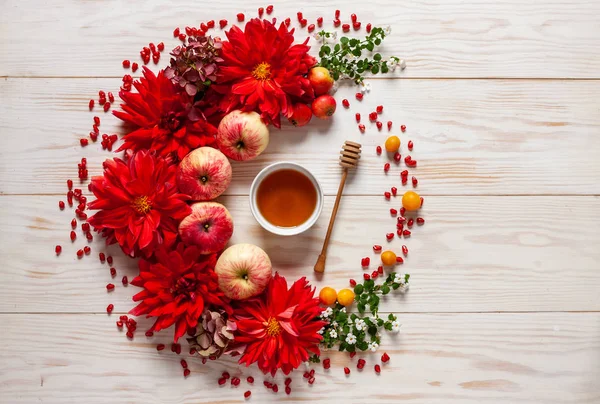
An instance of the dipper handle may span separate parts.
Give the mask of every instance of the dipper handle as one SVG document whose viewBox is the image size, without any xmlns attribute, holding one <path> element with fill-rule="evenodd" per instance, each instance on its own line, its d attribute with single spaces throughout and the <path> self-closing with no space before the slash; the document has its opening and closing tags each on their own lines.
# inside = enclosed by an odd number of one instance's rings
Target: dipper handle
<svg viewBox="0 0 600 404">
<path fill-rule="evenodd" d="M 361 145 L 357 143 L 346 141 L 340 153 L 340 164 L 343 168 L 343 172 L 333 209 L 329 224 L 321 252 L 314 267 L 314 271 L 318 273 L 323 273 L 325 269 L 326 254 L 331 234 L 335 221 L 346 180 L 348 173 L 348 169 L 356 166 L 360 157 L 360 153 Z"/>
</svg>

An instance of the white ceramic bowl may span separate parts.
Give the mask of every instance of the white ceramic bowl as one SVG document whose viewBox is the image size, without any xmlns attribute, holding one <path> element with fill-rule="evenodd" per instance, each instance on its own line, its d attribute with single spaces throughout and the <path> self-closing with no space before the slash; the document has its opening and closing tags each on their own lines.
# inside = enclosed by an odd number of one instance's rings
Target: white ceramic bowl
<svg viewBox="0 0 600 404">
<path fill-rule="evenodd" d="M 302 166 L 291 162 L 278 162 L 268 166 L 259 172 L 253 181 L 250 190 L 250 206 L 252 214 L 260 225 L 265 229 L 274 234 L 285 236 L 289 236 L 299 234 L 307 230 L 316 222 L 322 211 L 324 198 L 323 191 L 319 183 L 312 173 Z M 272 224 L 265 219 L 258 208 L 256 196 L 258 188 L 262 181 L 271 173 L 284 169 L 289 169 L 297 171 L 305 175 L 312 183 L 317 193 L 317 201 L 315 209 L 307 221 L 298 226 L 292 227 L 280 227 Z"/>
</svg>

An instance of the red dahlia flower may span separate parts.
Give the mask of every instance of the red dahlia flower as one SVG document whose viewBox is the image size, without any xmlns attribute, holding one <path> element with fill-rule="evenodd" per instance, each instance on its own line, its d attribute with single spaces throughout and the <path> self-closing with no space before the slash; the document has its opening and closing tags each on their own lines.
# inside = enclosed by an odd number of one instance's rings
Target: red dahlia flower
<svg viewBox="0 0 600 404">
<path fill-rule="evenodd" d="M 229 301 L 219 289 L 217 274 L 213 271 L 216 263 L 216 254 L 202 255 L 197 247 L 184 247 L 183 243 L 179 243 L 176 249 L 170 251 L 165 248 L 158 249 L 155 255 L 156 263 L 141 259 L 139 263 L 140 274 L 130 283 L 145 289 L 134 296 L 132 301 L 141 302 L 129 312 L 136 316 L 158 317 L 149 331 L 159 331 L 175 324 L 174 342 L 186 333 L 189 328 L 195 328 L 205 308 L 220 308 L 231 314 L 232 312 Z"/>
<path fill-rule="evenodd" d="M 97 199 L 88 204 L 89 209 L 101 210 L 88 219 L 89 224 L 107 236 L 107 244 L 117 242 L 126 254 L 133 256 L 141 253 L 146 256 L 152 255 L 153 250 L 162 244 L 170 246 L 175 242 L 178 232 L 178 223 L 192 211 L 185 202 L 188 196 L 178 193 L 176 185 L 176 166 L 167 164 L 166 160 L 147 151 L 139 151 L 131 156 L 127 162 L 117 158 L 103 162 L 104 171 L 103 176 L 93 176 L 89 187 Z"/>
<path fill-rule="evenodd" d="M 319 306 L 319 301 L 314 296 L 314 289 L 310 287 L 308 281 L 304 277 L 296 281 L 288 291 L 286 279 L 276 273 L 264 293 L 257 297 L 242 302 L 234 312 L 234 318 L 237 324 L 237 331 L 235 335 L 235 343 L 241 345 L 236 349 L 244 353 L 239 362 L 248 366 L 258 361 L 258 367 L 265 373 L 269 372 L 274 376 L 278 368 L 287 374 L 309 359 L 309 352 L 320 354 L 318 346 L 323 337 L 317 332 L 327 323 L 318 318 L 322 310 Z"/>
<path fill-rule="evenodd" d="M 311 102 L 314 98 L 314 92 L 309 81 L 305 76 L 310 68 L 316 64 L 316 60 L 306 52 L 311 48 L 307 45 L 308 39 L 303 43 L 292 45 L 294 41 L 293 28 L 290 32 L 283 22 L 278 30 L 269 20 L 252 19 L 247 23 L 243 32 L 239 28 L 234 26 L 226 33 L 229 41 L 224 41 L 221 56 L 224 60 L 219 69 L 216 88 L 225 96 L 222 105 L 226 113 L 239 108 L 245 111 L 257 110 L 265 121 L 273 122 L 276 127 L 280 127 L 280 112 L 289 118 L 293 112 L 292 103 L 296 101 Z"/>
<path fill-rule="evenodd" d="M 160 156 L 170 156 L 180 160 L 190 151 L 201 146 L 211 145 L 215 142 L 216 128 L 203 119 L 192 108 L 193 98 L 180 88 L 172 83 L 170 79 L 166 78 L 162 69 L 156 77 L 149 68 L 144 67 L 144 77 L 133 83 L 138 93 L 120 91 L 120 96 L 125 103 L 120 105 L 123 111 L 113 111 L 113 115 L 137 128 L 124 136 L 124 143 L 117 151 L 128 149 L 134 150 L 147 149 L 155 151 Z"/>
</svg>

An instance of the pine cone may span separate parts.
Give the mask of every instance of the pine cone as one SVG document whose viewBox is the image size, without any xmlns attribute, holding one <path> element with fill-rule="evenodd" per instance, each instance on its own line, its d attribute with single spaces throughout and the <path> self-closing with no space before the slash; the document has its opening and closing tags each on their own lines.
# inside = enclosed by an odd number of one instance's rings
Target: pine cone
<svg viewBox="0 0 600 404">
<path fill-rule="evenodd" d="M 191 348 L 195 349 L 198 354 L 203 357 L 211 357 L 216 359 L 223 354 L 229 343 L 233 341 L 234 336 L 233 333 L 237 328 L 235 322 L 228 319 L 226 313 L 206 310 L 203 314 L 197 328 L 196 336 L 188 339 Z"/>
</svg>

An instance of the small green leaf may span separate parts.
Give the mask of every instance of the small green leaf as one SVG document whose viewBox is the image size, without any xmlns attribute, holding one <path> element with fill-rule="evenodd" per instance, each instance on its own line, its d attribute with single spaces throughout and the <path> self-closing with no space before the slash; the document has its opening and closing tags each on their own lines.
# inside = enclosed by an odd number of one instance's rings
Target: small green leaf
<svg viewBox="0 0 600 404">
<path fill-rule="evenodd" d="M 339 346 L 339 351 L 344 351 L 346 348 L 347 347 L 347 343 L 345 342 L 341 342 Z"/>
<path fill-rule="evenodd" d="M 374 65 L 371 69 L 371 71 L 373 74 L 377 74 L 379 71 L 379 67 L 378 65 Z"/>
<path fill-rule="evenodd" d="M 356 346 L 361 350 L 364 351 L 368 349 L 368 343 L 364 341 L 359 341 L 361 342 L 357 342 Z"/>
<path fill-rule="evenodd" d="M 352 51 L 353 56 L 360 57 L 361 55 L 362 54 L 360 49 L 358 48 L 357 48 Z"/>
<path fill-rule="evenodd" d="M 381 54 L 377 53 L 374 56 L 373 54 L 373 59 L 377 61 L 380 61 L 382 58 Z"/>
<path fill-rule="evenodd" d="M 350 47 L 354 47 L 360 42 L 357 39 L 353 38 L 351 40 L 350 38 L 349 45 Z"/>
<path fill-rule="evenodd" d="M 339 80 L 339 76 L 340 77 L 339 71 L 335 71 L 333 75 L 335 81 Z"/>
<path fill-rule="evenodd" d="M 369 291 L 373 290 L 374 284 L 375 284 L 373 280 L 367 280 L 364 282 L 364 286 L 367 291 Z"/>
<path fill-rule="evenodd" d="M 377 327 L 373 326 L 368 328 L 368 333 L 372 336 L 376 335 L 377 331 Z"/>
<path fill-rule="evenodd" d="M 389 67 L 388 69 L 387 63 L 384 62 L 381 67 L 381 72 L 384 73 L 384 74 L 389 72 Z"/>
<path fill-rule="evenodd" d="M 388 320 L 392 321 L 394 320 L 394 316 L 391 312 L 388 316 Z"/>
<path fill-rule="evenodd" d="M 360 302 L 362 303 L 358 303 L 357 307 L 359 311 L 361 314 L 364 313 L 365 309 L 366 308 L 364 303 Z"/>
<path fill-rule="evenodd" d="M 341 37 L 340 39 L 340 43 L 344 45 L 348 44 L 349 40 L 349 38 L 345 37 Z"/>
<path fill-rule="evenodd" d="M 395 282 L 392 286 L 393 289 L 396 290 L 400 287 L 400 284 L 396 283 Z"/>
<path fill-rule="evenodd" d="M 355 346 L 353 345 L 347 345 L 346 350 L 349 352 L 355 352 Z"/>
<path fill-rule="evenodd" d="M 334 47 L 334 51 L 335 53 L 339 52 L 341 48 L 340 45 L 341 44 L 336 44 Z"/>
<path fill-rule="evenodd" d="M 375 39 L 375 45 L 379 46 L 381 43 L 381 39 L 380 40 L 379 38 Z"/>
<path fill-rule="evenodd" d="M 357 295 L 359 295 L 363 293 L 363 285 L 361 284 L 357 284 L 354 288 L 354 293 Z"/>
<path fill-rule="evenodd" d="M 326 55 L 327 53 L 327 55 L 331 53 L 331 48 L 329 46 L 325 45 L 324 46 L 323 45 L 321 49 Z"/>
<path fill-rule="evenodd" d="M 343 312 L 339 312 L 336 317 L 336 321 L 339 323 L 341 323 L 347 320 L 347 314 Z"/>
<path fill-rule="evenodd" d="M 368 50 L 372 52 L 374 50 L 374 46 L 373 42 L 369 42 L 366 46 L 367 50 Z"/>
<path fill-rule="evenodd" d="M 390 289 L 388 285 L 383 285 L 382 289 L 382 293 L 383 295 L 387 295 L 390 291 Z"/>
</svg>

